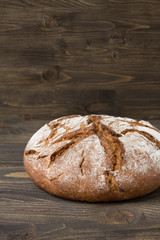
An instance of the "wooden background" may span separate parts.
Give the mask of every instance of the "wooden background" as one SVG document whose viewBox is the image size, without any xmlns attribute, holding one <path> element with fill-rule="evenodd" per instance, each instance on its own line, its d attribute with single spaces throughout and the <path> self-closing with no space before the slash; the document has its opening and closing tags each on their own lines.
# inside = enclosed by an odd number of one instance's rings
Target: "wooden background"
<svg viewBox="0 0 160 240">
<path fill-rule="evenodd" d="M 160 119 L 160 0 L 154 0 L 77 0 L 59 0 L 36 1 L 30 0 L 16 1 L 0 0 L 0 92 L 1 100 L 0 104 L 1 118 L 22 119 L 26 118 L 39 119 L 50 119 L 69 114 L 106 113 L 114 115 L 128 116 L 137 118 L 154 119 Z"/>
<path fill-rule="evenodd" d="M 123 240 L 133 239 L 140 240 L 160 240 L 160 189 L 145 197 L 135 200 L 116 203 L 90 204 L 70 201 L 57 198 L 48 194 L 33 184 L 25 173 L 23 166 L 23 152 L 25 145 L 34 132 L 46 122 L 63 115 L 78 114 L 104 113 L 117 116 L 126 116 L 138 119 L 149 119 L 156 127 L 160 128 L 160 0 L 42 0 L 0 0 L 0 195 L 0 239 L 15 240 L 45 239 L 64 240 L 72 239 Z"/>
</svg>

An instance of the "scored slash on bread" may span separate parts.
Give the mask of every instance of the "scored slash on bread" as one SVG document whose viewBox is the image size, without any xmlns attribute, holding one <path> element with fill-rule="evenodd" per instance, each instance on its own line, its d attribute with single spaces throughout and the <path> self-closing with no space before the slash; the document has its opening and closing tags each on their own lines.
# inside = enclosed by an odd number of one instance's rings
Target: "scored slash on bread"
<svg viewBox="0 0 160 240">
<path fill-rule="evenodd" d="M 145 121 L 137 121 L 133 119 L 127 118 L 114 117 L 106 115 L 90 115 L 86 116 L 75 115 L 59 118 L 45 125 L 32 136 L 25 149 L 24 156 L 24 163 L 26 170 L 34 182 L 42 188 L 55 195 L 65 198 L 77 200 L 96 202 L 105 201 L 114 201 L 135 198 L 146 194 L 154 190 L 160 186 L 160 132 L 149 123 Z"/>
</svg>

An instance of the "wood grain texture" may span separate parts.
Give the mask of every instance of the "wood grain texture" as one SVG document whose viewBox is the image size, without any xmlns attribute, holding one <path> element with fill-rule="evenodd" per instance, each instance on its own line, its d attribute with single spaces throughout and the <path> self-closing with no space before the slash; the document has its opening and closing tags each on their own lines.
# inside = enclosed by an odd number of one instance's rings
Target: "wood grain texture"
<svg viewBox="0 0 160 240">
<path fill-rule="evenodd" d="M 25 172 L 23 165 L 23 153 L 25 145 L 34 132 L 38 130 L 46 122 L 43 120 L 34 120 L 28 121 L 16 120 L 0 121 L 0 210 L 0 239 L 5 240 L 27 240 L 46 239 L 65 240 L 72 239 L 113 240 L 122 239 L 127 240 L 131 239 L 142 240 L 159 240 L 160 230 L 160 189 L 159 189 L 148 195 L 138 199 L 114 203 L 90 203 L 71 201 L 52 196 L 38 187 L 33 183 Z M 152 120 L 151 123 L 156 127 L 160 129 L 160 120 Z"/>
<path fill-rule="evenodd" d="M 160 189 L 140 199 L 116 203 L 90 204 L 64 200 L 50 195 L 33 184 L 24 171 L 23 162 L 23 153 L 25 145 L 34 132 L 46 123 L 45 122 L 64 115 L 77 114 L 104 113 L 117 116 L 126 116 L 138 119 L 150 119 L 155 126 L 160 128 L 160 70 L 160 0 L 154 0 L 58 0 L 12 0 L 0 0 L 0 7 L 0 240 L 32 240 L 41 239 L 68 240 L 72 239 L 123 240 L 159 240 L 160 230 Z"/>
<path fill-rule="evenodd" d="M 119 0 L 79 0 L 41 1 L 26 0 L 22 1 L 16 0 L 12 1 L 2 0 L 0 4 L 0 92 L 1 99 L 0 104 L 0 119 L 25 119 L 25 115 L 33 119 L 52 119 L 59 116 L 73 114 L 102 113 L 148 119 L 160 119 L 160 109 L 159 105 L 160 99 L 160 27 L 160 2 L 156 0 L 127 1 Z"/>
</svg>

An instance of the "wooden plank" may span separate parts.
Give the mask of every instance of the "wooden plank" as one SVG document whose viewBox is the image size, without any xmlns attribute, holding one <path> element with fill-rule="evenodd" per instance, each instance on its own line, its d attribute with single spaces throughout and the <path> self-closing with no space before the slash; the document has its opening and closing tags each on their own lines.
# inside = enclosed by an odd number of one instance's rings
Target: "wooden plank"
<svg viewBox="0 0 160 240">
<path fill-rule="evenodd" d="M 32 183 L 25 171 L 23 165 L 23 152 L 26 144 L 32 134 L 47 122 L 63 115 L 76 114 L 104 113 L 119 116 L 126 116 L 141 119 L 149 119 L 156 127 L 160 128 L 160 122 L 154 119 L 160 119 L 160 82 L 159 78 L 160 50 L 160 4 L 159 0 L 137 0 L 133 1 L 115 0 L 58 0 L 35 1 L 31 0 L 15 1 L 1 0 L 0 5 L 0 151 L 0 239 L 4 240 L 19 239 L 53 239 L 57 240 L 78 239 L 96 239 L 115 240 L 119 239 L 154 240 L 159 240 L 160 230 L 160 189 L 142 198 L 125 202 L 92 204 L 70 201 L 55 197 L 47 193 Z"/>
<path fill-rule="evenodd" d="M 43 119 L 54 118 L 59 115 L 95 113 L 106 113 L 114 115 L 127 115 L 131 117 L 141 118 L 156 119 L 160 118 L 159 106 L 160 98 L 159 92 L 160 86 L 159 76 L 160 72 L 159 67 L 160 60 L 159 56 L 160 34 L 159 28 L 160 18 L 160 5 L 159 1 L 117 1 L 105 0 L 97 1 L 84 0 L 74 1 L 32 1 L 2 1 L 0 3 L 0 12 L 1 16 L 0 23 L 0 94 L 1 98 L 0 107 L 0 119 L 19 119 L 27 115 L 34 119 Z M 132 97 L 127 102 L 128 96 L 129 91 Z M 140 94 L 142 90 L 144 94 Z"/>
<path fill-rule="evenodd" d="M 94 113 L 101 114 L 101 113 L 110 115 L 121 116 L 125 116 L 142 119 L 160 119 L 160 110 L 159 106 L 160 92 L 158 88 L 156 90 L 156 84 L 154 89 L 146 90 L 136 89 L 136 83 L 135 88 L 127 91 L 125 90 L 99 89 L 88 89 L 85 82 L 86 89 L 80 89 L 74 86 L 75 85 L 70 85 L 70 89 L 57 86 L 55 90 L 51 89 L 47 90 L 44 88 L 37 90 L 36 86 L 31 89 L 29 85 L 24 88 L 14 88 L 14 89 L 10 86 L 4 90 L 0 89 L 1 98 L 0 109 L 1 113 L 0 117 L 2 121 L 7 118 L 22 118 L 26 115 L 33 119 L 53 119 L 59 116 L 74 114 L 82 114 L 82 115 Z"/>
</svg>

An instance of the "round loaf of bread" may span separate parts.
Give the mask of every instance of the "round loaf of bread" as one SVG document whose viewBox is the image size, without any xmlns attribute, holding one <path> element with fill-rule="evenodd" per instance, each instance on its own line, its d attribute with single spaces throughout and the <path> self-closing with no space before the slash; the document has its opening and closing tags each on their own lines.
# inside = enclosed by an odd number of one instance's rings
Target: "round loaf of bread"
<svg viewBox="0 0 160 240">
<path fill-rule="evenodd" d="M 136 198 L 151 192 L 160 187 L 160 132 L 148 122 L 144 121 L 138 121 L 128 118 L 116 117 L 105 115 L 88 115 L 86 116 L 74 115 L 60 118 L 52 121 L 46 124 L 33 135 L 26 146 L 24 153 L 24 165 L 27 172 L 33 181 L 39 186 L 50 193 L 64 198 L 83 201 L 96 202 L 115 201 Z"/>
</svg>

